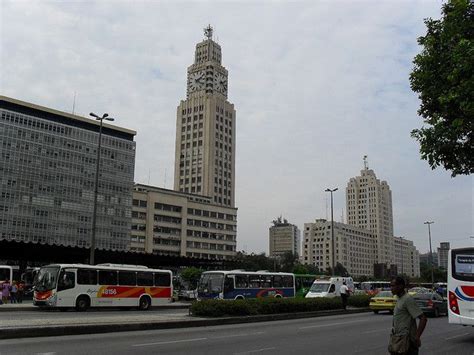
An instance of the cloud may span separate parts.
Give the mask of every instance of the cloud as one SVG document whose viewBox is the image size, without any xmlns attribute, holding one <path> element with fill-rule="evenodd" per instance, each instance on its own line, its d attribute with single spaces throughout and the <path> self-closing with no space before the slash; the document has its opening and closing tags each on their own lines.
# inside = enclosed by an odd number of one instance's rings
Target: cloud
<svg viewBox="0 0 474 355">
<path fill-rule="evenodd" d="M 229 99 L 237 109 L 236 202 L 238 209 L 238 249 L 247 246 L 247 251 L 268 251 L 268 225 L 277 216 L 282 214 L 302 229 L 304 223 L 326 216 L 326 187 L 340 187 L 335 196 L 335 215 L 339 221 L 345 202 L 345 187 L 350 177 L 357 175 L 362 167 L 362 156 L 368 153 L 370 165 L 380 179 L 387 180 L 392 188 L 396 234 L 413 240 L 422 252 L 428 249 L 424 220 L 436 220 L 433 231 L 434 246 L 443 241 L 465 238 L 472 234 L 472 177 L 452 178 L 443 170 L 431 171 L 425 162 L 420 160 L 417 145 L 409 136 L 411 130 L 423 123 L 416 113 L 419 103 L 409 87 L 408 77 L 413 56 L 419 51 L 415 39 L 424 33 L 423 17 L 439 17 L 440 1 L 366 1 L 224 2 L 204 1 L 200 2 L 142 1 L 30 2 L 3 1 L 2 6 L 2 74 L 1 91 L 5 95 L 70 112 L 76 93 L 76 113 L 87 115 L 90 111 L 107 112 L 115 117 L 117 125 L 137 130 L 136 181 L 172 188 L 174 169 L 176 108 L 186 94 L 186 69 L 193 62 L 195 45 L 203 39 L 202 28 L 211 23 L 223 51 L 223 64 L 229 71 Z"/>
</svg>

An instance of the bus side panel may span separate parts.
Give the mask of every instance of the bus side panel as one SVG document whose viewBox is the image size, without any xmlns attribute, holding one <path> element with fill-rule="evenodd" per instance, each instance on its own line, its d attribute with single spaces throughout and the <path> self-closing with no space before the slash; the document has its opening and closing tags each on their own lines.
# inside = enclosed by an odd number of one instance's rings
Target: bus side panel
<svg viewBox="0 0 474 355">
<path fill-rule="evenodd" d="M 281 296 L 282 297 L 294 297 L 295 295 L 294 288 L 270 288 L 266 289 L 256 288 L 243 288 L 241 289 L 237 288 L 233 290 L 228 292 L 224 296 L 225 299 L 233 299 L 238 296 L 242 296 L 246 298 L 260 298 Z"/>
</svg>

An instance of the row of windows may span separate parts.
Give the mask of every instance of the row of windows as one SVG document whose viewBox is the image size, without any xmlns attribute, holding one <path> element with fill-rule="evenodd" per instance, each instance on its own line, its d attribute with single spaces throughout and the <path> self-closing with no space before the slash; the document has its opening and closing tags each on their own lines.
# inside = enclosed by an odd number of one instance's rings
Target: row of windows
<svg viewBox="0 0 474 355">
<path fill-rule="evenodd" d="M 292 276 L 280 275 L 270 276 L 272 275 L 235 275 L 235 288 L 268 288 L 289 287 L 293 287 L 294 280 Z M 226 281 L 233 279 L 229 277 L 226 277 Z"/>
<path fill-rule="evenodd" d="M 191 215 L 202 216 L 214 218 L 232 220 L 236 220 L 236 216 L 231 214 L 226 214 L 218 212 L 204 210 L 188 208 L 187 213 Z"/>
<path fill-rule="evenodd" d="M 136 272 L 132 271 L 99 270 L 87 269 L 77 269 L 77 283 L 84 285 L 110 285 L 133 286 L 164 286 L 169 287 L 171 283 L 171 277 L 170 273 L 151 272 L 141 271 Z"/>
</svg>

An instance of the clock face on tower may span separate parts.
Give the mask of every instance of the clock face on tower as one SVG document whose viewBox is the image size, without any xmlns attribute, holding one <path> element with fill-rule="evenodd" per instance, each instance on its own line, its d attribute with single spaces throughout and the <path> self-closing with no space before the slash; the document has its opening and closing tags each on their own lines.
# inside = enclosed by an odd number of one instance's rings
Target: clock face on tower
<svg viewBox="0 0 474 355">
<path fill-rule="evenodd" d="M 225 75 L 218 73 L 217 72 L 214 76 L 214 87 L 216 91 L 225 95 L 227 91 L 227 79 Z"/>
<path fill-rule="evenodd" d="M 196 71 L 198 72 L 191 73 L 189 74 L 188 79 L 188 84 L 189 92 L 192 92 L 204 89 L 205 85 L 205 72 L 203 71 Z"/>
</svg>

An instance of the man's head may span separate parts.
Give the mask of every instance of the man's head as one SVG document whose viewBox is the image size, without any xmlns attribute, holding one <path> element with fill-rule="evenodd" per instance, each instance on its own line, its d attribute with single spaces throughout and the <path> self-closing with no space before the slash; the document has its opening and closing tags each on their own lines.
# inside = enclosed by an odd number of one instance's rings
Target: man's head
<svg viewBox="0 0 474 355">
<path fill-rule="evenodd" d="M 343 285 L 346 285 L 346 281 L 343 281 Z"/>
<path fill-rule="evenodd" d="M 405 290 L 405 285 L 406 287 L 405 281 L 402 277 L 398 276 L 396 277 L 394 277 L 391 281 L 391 290 L 393 294 L 399 296 L 403 295 L 403 294 Z"/>
</svg>

